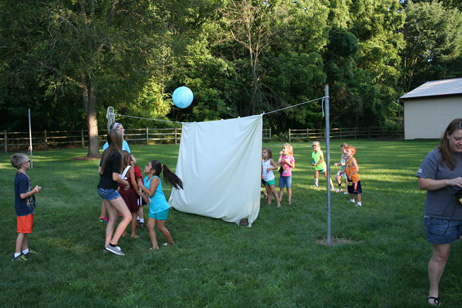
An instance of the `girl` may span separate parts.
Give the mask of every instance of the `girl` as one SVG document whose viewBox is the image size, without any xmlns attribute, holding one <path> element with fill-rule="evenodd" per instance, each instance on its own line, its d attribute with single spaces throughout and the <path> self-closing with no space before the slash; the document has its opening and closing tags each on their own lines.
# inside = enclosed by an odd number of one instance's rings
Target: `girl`
<svg viewBox="0 0 462 308">
<path fill-rule="evenodd" d="M 108 147 L 103 153 L 101 161 L 100 175 L 101 175 L 98 187 L 98 191 L 109 214 L 109 220 L 106 228 L 105 245 L 105 250 L 118 255 L 125 255 L 117 244 L 120 238 L 131 220 L 131 216 L 127 206 L 117 190 L 119 183 L 129 188 L 129 183 L 120 177 L 119 175 L 123 167 L 122 154 L 122 146 L 123 136 L 121 131 L 117 129 L 113 129 L 109 131 L 107 138 L 108 140 Z M 122 219 L 114 234 L 114 229 L 117 219 L 117 212 L 121 213 Z"/>
<path fill-rule="evenodd" d="M 131 164 L 131 154 L 127 151 L 123 151 L 124 171 L 121 177 L 125 180 L 130 184 L 127 188 L 120 184 L 119 192 L 126 204 L 132 215 L 131 226 L 131 237 L 136 238 L 140 237 L 136 235 L 137 217 L 137 213 L 139 209 L 137 200 L 138 194 L 138 187 L 137 182 L 135 178 L 135 174 L 134 169 Z"/>
<path fill-rule="evenodd" d="M 295 161 L 293 155 L 293 147 L 287 143 L 283 145 L 278 161 L 278 165 L 281 165 L 282 171 L 279 181 L 280 194 L 279 197 L 280 201 L 282 201 L 284 186 L 287 187 L 288 197 L 288 203 L 290 206 L 291 202 L 292 193 L 291 189 L 292 179 L 292 169 L 295 168 Z"/>
<path fill-rule="evenodd" d="M 276 164 L 272 158 L 272 149 L 268 147 L 263 149 L 262 154 L 263 158 L 262 163 L 262 173 L 263 181 L 265 182 L 265 186 L 267 191 L 267 201 L 270 206 L 272 201 L 271 196 L 273 194 L 277 202 L 277 207 L 280 207 L 280 200 L 276 192 L 275 187 L 275 177 L 272 170 L 277 170 L 278 168 Z"/>
<path fill-rule="evenodd" d="M 323 153 L 321 149 L 319 141 L 314 141 L 312 145 L 313 150 L 312 155 L 312 164 L 315 168 L 315 179 L 314 177 L 315 183 L 314 187 L 319 188 L 320 186 L 318 180 L 320 171 L 324 174 L 324 175 L 327 180 L 327 167 L 326 163 L 324 159 Z M 331 189 L 334 189 L 333 181 L 329 178 Z"/>
<path fill-rule="evenodd" d="M 175 189 L 183 189 L 183 184 L 180 178 L 170 171 L 170 170 L 166 165 L 162 165 L 158 160 L 152 160 L 145 167 L 144 172 L 146 175 L 143 184 L 139 178 L 138 184 L 142 191 L 148 195 L 151 199 L 149 206 L 150 207 L 147 225 L 152 244 L 152 249 L 159 249 L 154 228 L 157 223 L 157 229 L 163 234 L 167 241 L 164 245 L 172 245 L 175 243 L 165 225 L 169 209 L 169 205 L 163 193 L 161 181 L 159 176 L 163 169 L 164 175 L 164 180 L 171 184 Z"/>
<path fill-rule="evenodd" d="M 343 191 L 342 186 L 342 179 L 344 179 L 345 183 L 345 187 L 348 187 L 348 183 L 347 178 L 345 172 L 346 154 L 346 150 L 348 146 L 346 143 L 341 143 L 340 147 L 342 154 L 340 162 L 333 164 L 336 166 L 340 166 L 340 170 L 338 172 L 336 176 L 336 180 L 338 185 L 338 190 L 337 188 L 336 193 L 339 193 Z M 344 194 L 348 194 L 346 190 Z"/>
<path fill-rule="evenodd" d="M 137 226 L 141 228 L 144 227 L 144 210 L 143 212 L 144 205 L 148 203 L 149 201 L 146 195 L 142 192 L 141 188 L 137 186 L 138 188 L 137 192 L 138 194 L 137 203 L 139 207 L 139 209 L 137 215 Z M 136 165 L 136 158 L 131 153 L 130 158 L 130 163 L 133 168 L 134 172 L 135 180 L 137 183 L 139 178 L 143 184 L 143 180 L 140 168 Z"/>
<path fill-rule="evenodd" d="M 107 210 L 104 202 L 102 202 L 101 211 L 100 217 L 99 218 L 100 222 L 106 223 L 108 222 L 108 218 L 106 216 Z M 117 122 L 115 122 L 111 124 L 110 129 L 117 129 L 121 131 L 122 133 L 122 137 L 124 137 L 124 134 L 125 130 L 122 124 Z M 130 149 L 127 142 L 124 139 L 122 142 L 122 150 L 124 150 L 130 152 Z M 108 148 L 109 145 L 107 141 L 103 146 L 103 151 Z M 101 175 L 101 171 L 99 166 L 98 171 Z"/>
</svg>

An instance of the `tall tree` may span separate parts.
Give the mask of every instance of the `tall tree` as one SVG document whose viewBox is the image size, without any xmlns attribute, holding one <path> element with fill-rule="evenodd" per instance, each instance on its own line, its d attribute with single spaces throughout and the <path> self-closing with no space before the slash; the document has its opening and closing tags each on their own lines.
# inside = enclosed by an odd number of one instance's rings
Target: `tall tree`
<svg viewBox="0 0 462 308">
<path fill-rule="evenodd" d="M 462 15 L 460 11 L 456 9 L 445 9 L 441 3 L 433 2 L 434 3 L 424 2 L 418 3 L 408 2 L 406 9 L 406 20 L 404 33 L 407 44 L 402 56 L 403 60 L 403 89 L 407 92 L 427 81 L 431 80 L 456 77 L 460 76 L 460 67 L 455 71 L 451 64 L 456 62 L 462 51 Z"/>
</svg>

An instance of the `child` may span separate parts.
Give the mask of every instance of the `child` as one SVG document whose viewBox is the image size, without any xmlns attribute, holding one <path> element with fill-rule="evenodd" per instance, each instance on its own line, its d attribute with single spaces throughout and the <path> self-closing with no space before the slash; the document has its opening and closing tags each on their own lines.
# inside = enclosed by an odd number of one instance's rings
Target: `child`
<svg viewBox="0 0 462 308">
<path fill-rule="evenodd" d="M 262 175 L 263 179 L 267 192 L 267 204 L 271 206 L 272 198 L 272 193 L 277 201 L 277 207 L 280 207 L 280 200 L 276 192 L 275 187 L 275 177 L 273 171 L 278 169 L 277 165 L 272 158 L 272 149 L 268 147 L 263 149 L 262 154 L 263 158 L 262 163 Z"/>
<path fill-rule="evenodd" d="M 348 146 L 346 143 L 341 143 L 340 147 L 342 154 L 340 161 L 340 162 L 333 164 L 336 166 L 340 166 L 340 170 L 338 172 L 336 176 L 336 180 L 338 185 L 338 190 L 337 188 L 336 193 L 339 193 L 343 191 L 342 186 L 342 178 L 344 178 L 345 182 L 345 187 L 348 187 L 348 183 L 346 175 L 344 169 L 345 169 L 346 155 L 346 150 Z M 347 194 L 346 190 L 344 194 Z"/>
<path fill-rule="evenodd" d="M 314 141 L 312 145 L 313 150 L 312 155 L 312 164 L 315 168 L 315 179 L 314 177 L 315 183 L 314 187 L 319 188 L 320 186 L 318 180 L 319 176 L 319 172 L 323 173 L 326 179 L 327 179 L 327 168 L 326 163 L 324 159 L 323 153 L 321 149 L 319 141 Z M 329 178 L 331 189 L 334 189 L 333 181 Z"/>
<path fill-rule="evenodd" d="M 107 137 L 109 146 L 103 153 L 101 161 L 100 175 L 101 175 L 99 183 L 97 187 L 100 196 L 109 214 L 109 219 L 106 227 L 105 242 L 105 250 L 115 254 L 123 256 L 125 255 L 117 244 L 120 238 L 131 221 L 131 214 L 124 200 L 120 195 L 117 189 L 119 184 L 123 184 L 126 188 L 131 185 L 121 177 L 119 175 L 123 168 L 122 151 L 122 147 L 123 135 L 121 131 L 117 129 L 111 129 L 108 133 Z M 122 219 L 114 233 L 114 229 L 118 217 L 117 212 L 121 213 Z"/>
<path fill-rule="evenodd" d="M 137 182 L 135 178 L 135 174 L 134 169 L 131 164 L 131 154 L 127 151 L 123 151 L 124 171 L 121 177 L 125 180 L 130 184 L 128 187 L 124 187 L 124 185 L 119 185 L 119 192 L 126 204 L 132 215 L 131 226 L 131 237 L 136 238 L 140 237 L 136 235 L 137 217 L 137 213 L 139 210 L 138 201 L 137 203 L 138 193 L 138 187 Z"/>
<path fill-rule="evenodd" d="M 137 221 L 137 226 L 141 228 L 144 226 L 144 213 L 143 209 L 145 204 L 147 204 L 148 200 L 147 196 L 143 193 L 142 194 L 141 188 L 138 187 L 138 192 L 137 190 L 138 195 L 137 202 L 139 208 L 136 221 Z M 133 168 L 134 172 L 135 180 L 137 183 L 139 178 L 143 184 L 143 180 L 140 168 L 136 165 L 136 158 L 131 153 L 130 159 L 130 163 Z"/>
<path fill-rule="evenodd" d="M 171 184 L 175 189 L 183 189 L 183 184 L 180 178 L 173 173 L 166 165 L 162 165 L 158 160 L 152 160 L 145 167 L 144 172 L 146 175 L 144 179 L 144 184 L 138 179 L 138 184 L 142 191 L 148 195 L 151 199 L 149 206 L 150 207 L 147 226 L 151 240 L 153 246 L 149 249 L 159 249 L 154 228 L 157 223 L 157 229 L 163 234 L 167 241 L 164 245 L 174 245 L 174 242 L 168 230 L 165 225 L 169 210 L 169 206 L 162 189 L 162 184 L 159 176 L 163 169 L 164 175 L 164 180 Z"/>
<path fill-rule="evenodd" d="M 292 193 L 291 189 L 292 179 L 292 169 L 295 168 L 295 161 L 293 155 L 293 147 L 287 143 L 283 145 L 278 161 L 278 165 L 281 165 L 282 170 L 279 180 L 279 184 L 280 192 L 279 199 L 282 201 L 284 186 L 287 187 L 288 197 L 288 203 L 290 206 L 291 202 Z"/>
<path fill-rule="evenodd" d="M 28 248 L 28 244 L 27 235 L 32 233 L 34 212 L 35 212 L 35 194 L 39 193 L 43 189 L 39 186 L 35 186 L 32 190 L 31 185 L 31 181 L 25 171 L 30 169 L 30 160 L 26 154 L 18 153 L 11 156 L 11 164 L 19 170 L 16 175 L 14 184 L 15 190 L 15 207 L 17 218 L 17 231 L 18 235 L 16 241 L 15 252 L 12 261 L 27 261 L 26 255 L 31 254 L 36 254 L 37 252 Z"/>
<path fill-rule="evenodd" d="M 362 206 L 361 199 L 361 194 L 362 192 L 360 178 L 358 173 L 359 169 L 357 162 L 354 156 L 356 152 L 356 148 L 352 146 L 348 146 L 346 151 L 347 159 L 345 167 L 345 172 L 347 176 L 348 182 L 348 190 L 350 197 L 349 203 L 355 203 L 355 199 L 354 197 L 356 194 L 358 201 L 355 206 Z"/>
</svg>

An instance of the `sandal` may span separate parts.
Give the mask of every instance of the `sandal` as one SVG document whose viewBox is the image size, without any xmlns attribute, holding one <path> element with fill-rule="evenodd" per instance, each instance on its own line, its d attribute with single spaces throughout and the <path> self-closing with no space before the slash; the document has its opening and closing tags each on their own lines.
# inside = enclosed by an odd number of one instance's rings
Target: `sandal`
<svg viewBox="0 0 462 308">
<path fill-rule="evenodd" d="M 438 297 L 428 296 L 427 299 L 428 304 L 432 306 L 440 306 L 441 303 L 440 302 Z"/>
</svg>

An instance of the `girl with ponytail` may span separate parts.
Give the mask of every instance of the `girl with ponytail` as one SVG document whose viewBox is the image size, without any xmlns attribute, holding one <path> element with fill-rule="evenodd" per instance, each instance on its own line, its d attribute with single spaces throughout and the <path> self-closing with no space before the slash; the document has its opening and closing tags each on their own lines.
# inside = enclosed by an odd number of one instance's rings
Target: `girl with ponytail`
<svg viewBox="0 0 462 308">
<path fill-rule="evenodd" d="M 154 228 L 156 226 L 159 231 L 163 234 L 167 241 L 164 245 L 173 245 L 174 242 L 168 230 L 165 225 L 169 209 L 170 208 L 163 192 L 161 180 L 159 177 L 163 170 L 163 179 L 177 189 L 183 189 L 183 184 L 180 178 L 173 173 L 167 166 L 162 164 L 156 160 L 151 160 L 146 166 L 144 170 L 145 176 L 143 185 L 140 178 L 138 181 L 138 185 L 142 190 L 146 194 L 150 197 L 148 221 L 147 226 L 151 240 L 153 246 L 149 249 L 159 249 Z"/>
</svg>

